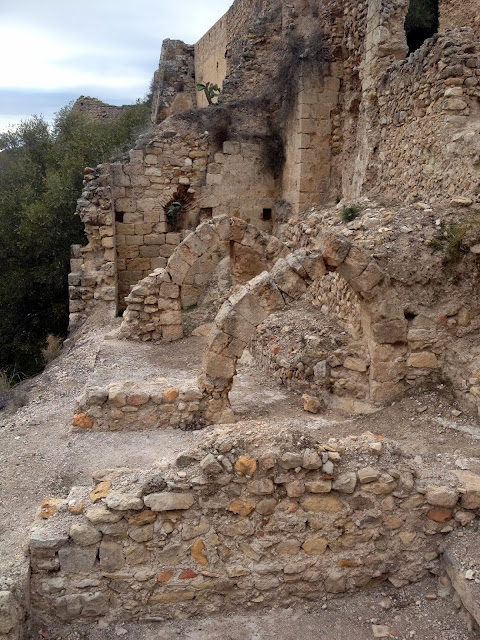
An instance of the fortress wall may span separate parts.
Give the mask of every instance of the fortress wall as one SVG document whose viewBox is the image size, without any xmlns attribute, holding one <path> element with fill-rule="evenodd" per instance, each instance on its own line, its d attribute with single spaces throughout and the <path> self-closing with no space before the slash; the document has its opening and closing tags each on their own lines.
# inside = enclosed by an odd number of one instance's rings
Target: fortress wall
<svg viewBox="0 0 480 640">
<path fill-rule="evenodd" d="M 480 16 L 478 2 L 471 0 L 460 2 L 456 0 L 439 0 L 440 20 L 439 31 L 441 32 L 451 28 L 469 27 L 473 29 L 476 39 L 480 39 Z"/>
<path fill-rule="evenodd" d="M 216 84 L 221 88 L 227 73 L 226 51 L 228 44 L 228 31 L 227 27 L 228 17 L 228 12 L 195 44 L 195 77 L 196 83 L 205 82 Z M 204 92 L 197 92 L 197 99 L 196 103 L 198 107 L 207 107 L 208 103 Z"/>
<path fill-rule="evenodd" d="M 386 197 L 416 197 L 432 202 L 449 202 L 454 196 L 466 196 L 477 202 L 480 191 L 477 168 L 480 145 L 480 111 L 479 106 L 480 46 L 470 29 L 460 29 L 436 36 L 406 60 L 389 68 L 378 87 L 378 122 L 365 187 L 365 192 Z"/>
<path fill-rule="evenodd" d="M 165 39 L 163 43 L 158 68 L 155 72 L 153 80 L 154 89 L 153 93 L 151 119 L 154 124 L 159 123 L 167 117 L 191 108 L 196 105 L 196 100 L 194 62 L 194 50 L 192 46 L 186 44 L 179 40 Z"/>
</svg>

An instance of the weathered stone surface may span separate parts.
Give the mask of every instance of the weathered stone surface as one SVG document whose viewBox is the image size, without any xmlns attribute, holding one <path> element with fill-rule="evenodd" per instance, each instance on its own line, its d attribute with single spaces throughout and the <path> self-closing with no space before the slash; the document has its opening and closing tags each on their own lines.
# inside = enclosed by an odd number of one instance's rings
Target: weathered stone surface
<svg viewBox="0 0 480 640">
<path fill-rule="evenodd" d="M 409 367 L 425 369 L 434 369 L 438 367 L 438 362 L 437 358 L 435 354 L 430 352 L 423 352 L 411 354 L 407 360 L 407 366 Z"/>
<path fill-rule="evenodd" d="M 90 498 L 91 502 L 95 504 L 97 502 L 101 499 L 106 497 L 112 487 L 112 483 L 109 481 L 104 481 L 99 483 L 95 489 L 90 493 Z"/>
<path fill-rule="evenodd" d="M 458 492 L 446 486 L 428 486 L 426 494 L 426 501 L 433 506 L 449 508 L 453 508 L 458 500 Z"/>
<path fill-rule="evenodd" d="M 362 485 L 373 482 L 379 479 L 381 475 L 380 471 L 371 467 L 366 467 L 361 469 L 357 472 L 359 480 Z"/>
<path fill-rule="evenodd" d="M 103 571 L 114 572 L 122 569 L 125 564 L 125 554 L 121 545 L 112 541 L 103 541 L 100 545 L 99 558 L 100 556 L 100 567 Z"/>
<path fill-rule="evenodd" d="M 315 495 L 305 497 L 302 501 L 302 506 L 305 510 L 314 512 L 335 513 L 342 511 L 343 505 L 340 500 L 331 496 L 327 496 L 323 497 Z"/>
<path fill-rule="evenodd" d="M 235 470 L 246 475 L 252 476 L 255 472 L 257 467 L 257 463 L 255 459 L 246 456 L 242 456 L 235 462 Z"/>
<path fill-rule="evenodd" d="M 208 561 L 204 554 L 205 549 L 205 545 L 201 539 L 197 539 L 193 544 L 191 548 L 191 555 L 193 559 L 196 562 L 201 565 L 204 566 L 208 564 Z"/>
<path fill-rule="evenodd" d="M 72 425 L 76 427 L 82 428 L 89 429 L 93 427 L 93 420 L 89 416 L 84 413 L 75 414 L 72 419 Z"/>
<path fill-rule="evenodd" d="M 315 414 L 319 413 L 323 407 L 323 402 L 319 399 L 312 396 L 308 394 L 303 394 L 302 399 L 303 409 L 308 412 Z"/>
<path fill-rule="evenodd" d="M 468 471 L 455 471 L 456 476 L 458 477 L 459 481 L 465 492 L 462 493 L 461 500 L 462 507 L 466 509 L 478 509 L 480 506 L 480 476 Z"/>
<path fill-rule="evenodd" d="M 106 497 L 106 504 L 109 508 L 122 511 L 131 510 L 139 510 L 143 509 L 143 499 L 138 495 L 139 491 L 125 492 L 117 490 L 111 490 Z"/>
<path fill-rule="evenodd" d="M 445 509 L 438 509 L 434 510 L 427 511 L 427 516 L 431 521 L 442 523 L 451 520 L 453 514 L 449 510 Z"/>
<path fill-rule="evenodd" d="M 251 493 L 255 495 L 268 495 L 273 493 L 274 487 L 272 480 L 265 478 L 255 480 L 249 483 L 248 487 Z"/>
<path fill-rule="evenodd" d="M 183 493 L 165 492 L 163 493 L 152 493 L 144 498 L 145 505 L 153 511 L 160 512 L 166 511 L 185 510 L 190 509 L 194 503 L 194 496 L 190 493 Z"/>
<path fill-rule="evenodd" d="M 341 493 L 350 494 L 354 492 L 357 482 L 357 474 L 354 472 L 347 472 L 342 474 L 341 474 L 334 480 L 332 485 L 332 489 Z"/>
<path fill-rule="evenodd" d="M 252 504 L 250 502 L 238 499 L 240 500 L 235 500 L 229 504 L 228 510 L 236 514 L 243 516 L 247 516 L 252 512 L 253 508 Z"/>
<path fill-rule="evenodd" d="M 58 552 L 61 571 L 68 574 L 79 574 L 88 573 L 92 570 L 96 560 L 97 554 L 97 547 L 95 546 L 82 547 L 72 546 L 63 546 Z"/>
<path fill-rule="evenodd" d="M 100 532 L 91 525 L 87 523 L 75 523 L 70 527 L 69 534 L 74 542 L 80 546 L 89 546 L 97 543 L 101 540 L 102 536 Z"/>
<path fill-rule="evenodd" d="M 136 526 L 141 526 L 155 522 L 157 518 L 157 513 L 150 510 L 145 510 L 135 514 L 129 517 L 127 517 L 127 521 L 129 525 Z"/>
<path fill-rule="evenodd" d="M 329 493 L 332 489 L 332 480 L 316 480 L 314 481 L 306 482 L 305 487 L 307 491 L 315 494 L 324 493 Z M 288 492 L 288 485 L 287 487 L 287 494 Z M 297 496 L 290 496 L 293 497 L 299 497 Z"/>
<path fill-rule="evenodd" d="M 44 519 L 48 519 L 54 515 L 56 511 L 58 506 L 64 502 L 64 499 L 49 498 L 45 498 L 42 503 L 40 510 L 40 516 Z"/>
<path fill-rule="evenodd" d="M 322 555 L 325 553 L 328 543 L 328 542 L 325 538 L 317 537 L 313 537 L 306 539 L 302 546 L 305 552 L 309 555 Z"/>
<path fill-rule="evenodd" d="M 223 472 L 223 468 L 221 465 L 213 455 L 210 453 L 201 460 L 200 465 L 204 472 L 208 475 L 215 475 Z"/>
<path fill-rule="evenodd" d="M 86 510 L 86 516 L 89 521 L 93 524 L 106 523 L 114 523 L 118 522 L 122 519 L 123 515 L 120 513 L 116 513 L 109 510 L 106 506 L 102 505 L 97 505 L 99 506 L 92 507 Z"/>
<path fill-rule="evenodd" d="M 346 587 L 347 581 L 346 575 L 340 572 L 335 570 L 330 573 L 325 580 L 324 585 L 325 591 L 328 593 L 342 593 L 346 591 Z"/>
</svg>

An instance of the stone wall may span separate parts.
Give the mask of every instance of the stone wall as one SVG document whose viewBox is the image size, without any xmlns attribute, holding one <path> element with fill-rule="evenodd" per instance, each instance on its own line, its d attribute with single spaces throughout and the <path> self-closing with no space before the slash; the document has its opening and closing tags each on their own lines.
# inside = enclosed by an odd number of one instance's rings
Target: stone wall
<svg viewBox="0 0 480 640">
<path fill-rule="evenodd" d="M 126 109 L 128 109 L 128 105 L 124 106 L 116 106 L 107 104 L 95 98 L 84 96 L 80 96 L 75 102 L 71 111 L 81 114 L 88 120 L 101 123 L 109 123 L 117 119 L 122 116 Z"/>
<path fill-rule="evenodd" d="M 198 225 L 198 208 L 196 204 L 205 175 L 208 152 L 208 138 L 204 131 L 199 133 L 196 126 L 189 127 L 179 120 L 173 121 L 167 120 L 153 136 L 130 152 L 128 161 L 112 163 L 114 206 L 116 225 L 116 241 L 119 299 L 120 308 L 124 307 L 124 297 L 130 293 L 130 288 L 157 268 L 164 267 L 175 248 L 182 241 L 181 230 Z M 166 210 L 173 201 L 180 201 L 184 205 L 173 222 L 168 220 Z"/>
<path fill-rule="evenodd" d="M 81 198 L 77 201 L 77 212 L 85 226 L 85 231 L 88 241 L 87 246 L 72 245 L 71 272 L 68 277 L 69 293 L 70 329 L 72 329 L 85 319 L 97 304 L 106 304 L 109 313 L 113 318 L 116 309 L 117 287 L 117 269 L 115 244 L 115 216 L 113 208 L 111 168 L 109 164 L 102 164 L 95 169 L 89 168 L 85 169 L 84 188 Z"/>
<path fill-rule="evenodd" d="M 227 40 L 227 28 L 228 12 L 195 44 L 194 52 L 195 58 L 195 75 L 196 83 L 206 83 L 217 84 L 221 89 L 227 72 L 227 67 L 226 56 L 228 43 Z M 208 102 L 204 92 L 197 92 L 197 99 L 196 103 L 198 107 L 208 107 Z"/>
<path fill-rule="evenodd" d="M 235 432 L 216 431 L 198 448 L 180 456 L 175 465 L 147 470 L 107 470 L 94 475 L 95 487 L 74 487 L 65 501 L 59 501 L 50 518 L 36 524 L 30 537 L 32 612 L 36 621 L 88 622 L 101 617 L 111 622 L 191 616 L 236 609 L 240 606 L 270 606 L 281 601 L 284 607 L 294 602 L 356 591 L 380 580 L 388 580 L 398 588 L 438 570 L 438 555 L 445 535 L 474 521 L 479 505 L 479 477 L 467 472 L 450 473 L 419 466 L 411 456 L 402 454 L 398 444 L 370 434 L 315 444 L 308 436 L 278 433 L 278 440 L 236 437 Z"/>
<path fill-rule="evenodd" d="M 385 198 L 416 197 L 432 202 L 450 202 L 454 196 L 465 196 L 477 200 L 479 193 L 477 165 L 480 146 L 480 111 L 478 107 L 480 64 L 480 44 L 474 42 L 472 30 L 462 29 L 435 36 L 430 44 L 425 44 L 407 60 L 388 69 L 377 92 L 379 110 L 378 117 L 377 143 L 371 158 L 365 191 L 377 194 L 381 193 Z"/>
<path fill-rule="evenodd" d="M 151 119 L 154 124 L 158 124 L 168 117 L 194 107 L 196 103 L 195 74 L 194 67 L 194 50 L 193 46 L 188 45 L 179 40 L 165 39 L 163 43 L 158 68 L 155 72 L 152 83 L 153 92 L 152 103 Z"/>
<path fill-rule="evenodd" d="M 229 140 L 223 143 L 222 150 L 214 154 L 214 162 L 208 163 L 206 178 L 206 184 L 202 191 L 200 207 L 207 210 L 212 210 L 212 215 L 227 215 L 231 217 L 239 217 L 265 231 L 272 231 L 272 211 L 278 192 L 276 181 L 266 165 L 262 143 Z"/>
<path fill-rule="evenodd" d="M 204 402 L 203 395 L 194 384 L 180 388 L 170 387 L 161 388 L 153 383 L 140 386 L 132 382 L 113 383 L 105 387 L 93 387 L 87 386 L 81 396 L 77 398 L 72 421 L 72 430 L 77 432 L 100 431 L 129 431 L 151 429 L 180 428 L 186 430 L 200 429 L 206 424 L 202 417 Z"/>
</svg>

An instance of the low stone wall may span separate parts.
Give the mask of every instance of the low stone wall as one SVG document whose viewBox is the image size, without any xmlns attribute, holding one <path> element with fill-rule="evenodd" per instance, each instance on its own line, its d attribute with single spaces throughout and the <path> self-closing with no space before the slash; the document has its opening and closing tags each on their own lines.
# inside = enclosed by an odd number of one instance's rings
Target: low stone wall
<svg viewBox="0 0 480 640">
<path fill-rule="evenodd" d="M 174 466 L 146 471 L 118 470 L 98 472 L 95 488 L 73 488 L 68 498 L 55 506 L 49 519 L 36 523 L 30 539 L 32 611 L 37 620 L 85 621 L 106 617 L 108 621 L 164 619 L 223 611 L 245 606 L 270 606 L 281 601 L 285 607 L 295 601 L 357 590 L 386 579 L 399 588 L 438 568 L 438 552 L 445 535 L 473 521 L 480 505 L 480 477 L 465 472 L 449 473 L 442 470 L 440 480 L 432 470 L 418 467 L 411 457 L 402 455 L 397 444 L 369 434 L 319 444 L 304 436 L 280 433 L 275 444 L 225 431 L 214 432 L 200 448 L 180 456 Z"/>
<path fill-rule="evenodd" d="M 129 381 L 113 383 L 105 387 L 87 387 L 76 402 L 72 424 L 73 431 L 114 431 L 175 428 L 193 430 L 203 428 L 206 423 L 202 416 L 205 402 L 203 395 L 195 386 L 178 388 L 170 386 L 161 387 L 152 383 L 140 386 Z"/>
</svg>

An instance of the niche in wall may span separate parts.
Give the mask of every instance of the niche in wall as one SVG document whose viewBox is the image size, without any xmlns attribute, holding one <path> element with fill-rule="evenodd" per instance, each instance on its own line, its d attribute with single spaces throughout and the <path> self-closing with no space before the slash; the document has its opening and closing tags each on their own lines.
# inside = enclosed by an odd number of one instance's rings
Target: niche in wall
<svg viewBox="0 0 480 640">
<path fill-rule="evenodd" d="M 421 47 L 425 40 L 433 36 L 438 31 L 439 23 L 439 4 L 438 0 L 410 0 L 408 12 L 405 21 L 405 30 L 409 54 Z"/>
</svg>

